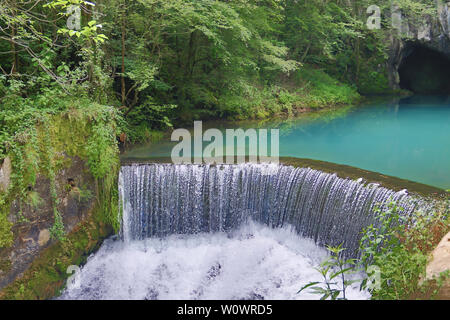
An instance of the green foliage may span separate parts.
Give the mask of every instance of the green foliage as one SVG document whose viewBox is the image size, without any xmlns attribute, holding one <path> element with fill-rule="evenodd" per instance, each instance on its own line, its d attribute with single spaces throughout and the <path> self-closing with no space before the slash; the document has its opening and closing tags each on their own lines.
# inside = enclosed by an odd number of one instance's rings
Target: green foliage
<svg viewBox="0 0 450 320">
<path fill-rule="evenodd" d="M 100 25 L 90 17 L 97 14 L 94 10 L 95 6 L 92 2 L 81 0 L 54 0 L 45 2 L 37 0 L 26 1 L 4 0 L 0 6 L 0 52 L 9 51 L 0 58 L 1 72 L 13 79 L 20 79 L 32 82 L 38 79 L 35 84 L 42 87 L 49 85 L 57 85 L 68 93 L 68 87 L 86 77 L 86 66 L 90 69 L 88 77 L 93 83 L 95 66 L 88 60 L 79 59 L 79 51 L 95 49 L 96 43 L 103 43 L 108 37 L 98 32 Z M 81 30 L 70 30 L 65 27 L 70 14 L 65 11 L 71 6 L 78 6 L 83 13 Z M 5 44 L 11 44 L 7 50 Z M 66 77 L 69 73 L 74 77 Z"/>
<path fill-rule="evenodd" d="M 424 17 L 431 16 L 436 16 L 436 10 L 435 3 L 425 0 L 397 0 L 395 3 L 402 12 L 403 14 L 403 18 L 409 23 L 407 24 L 418 26 L 422 24 Z"/>
<path fill-rule="evenodd" d="M 120 121 L 120 117 L 117 111 L 113 108 L 94 103 L 87 97 L 80 96 L 77 100 L 65 94 L 57 87 L 43 91 L 36 95 L 25 98 L 18 96 L 14 87 L 5 89 L 0 99 L 3 103 L 0 112 L 0 120 L 3 136 L 8 137 L 0 143 L 0 148 L 3 157 L 9 155 L 12 162 L 12 171 L 10 188 L 6 192 L 0 194 L 0 202 L 1 206 L 0 219 L 3 231 L 0 246 L 6 246 L 11 244 L 10 224 L 6 218 L 9 213 L 10 203 L 14 200 L 18 201 L 20 209 L 23 205 L 39 206 L 42 201 L 37 193 L 32 190 L 36 182 L 38 174 L 44 175 L 49 179 L 51 200 L 54 216 L 54 224 L 51 230 L 52 237 L 61 240 L 65 239 L 65 233 L 61 215 L 58 209 L 59 205 L 59 195 L 56 183 L 56 176 L 59 171 L 70 165 L 70 159 L 66 156 L 77 156 L 87 161 L 91 172 L 95 178 L 100 179 L 116 174 L 118 165 L 118 148 L 116 142 L 117 128 L 116 121 Z"/>
<path fill-rule="evenodd" d="M 408 299 L 430 290 L 432 283 L 424 280 L 429 253 L 449 229 L 448 211 L 437 212 L 429 216 L 417 211 L 410 217 L 403 216 L 401 208 L 391 202 L 385 210 L 377 209 L 376 214 L 377 224 L 368 226 L 364 231 L 361 241 L 361 263 L 366 269 L 372 265 L 380 268 L 380 280 L 379 287 L 369 289 L 373 299 Z M 364 287 L 368 283 L 362 283 Z"/>
<path fill-rule="evenodd" d="M 297 293 L 309 288 L 313 294 L 321 295 L 321 300 L 325 300 L 329 298 L 332 300 L 346 300 L 346 289 L 352 284 L 361 281 L 359 280 L 352 280 L 346 277 L 346 276 L 356 273 L 353 266 L 357 263 L 355 259 L 349 259 L 345 260 L 340 257 L 344 250 L 341 245 L 335 247 L 327 246 L 330 256 L 324 261 L 320 265 L 316 270 L 323 276 L 323 282 L 311 282 L 300 289 Z"/>
<path fill-rule="evenodd" d="M 242 120 L 247 119 L 261 119 L 280 114 L 289 115 L 293 115 L 304 109 L 321 108 L 328 106 L 347 105 L 351 104 L 358 100 L 360 97 L 355 88 L 339 82 L 319 69 L 316 69 L 306 66 L 300 70 L 293 73 L 282 83 L 268 87 L 260 88 L 248 85 L 243 85 L 242 88 L 233 94 L 229 93 L 220 98 L 219 102 L 220 108 L 220 116 Z"/>
<path fill-rule="evenodd" d="M 38 208 L 43 204 L 44 200 L 40 197 L 39 193 L 38 193 L 34 191 L 29 191 L 31 192 L 28 192 L 26 200 L 27 203 L 34 208 Z"/>
<path fill-rule="evenodd" d="M 124 37 L 119 41 L 111 44 L 108 50 L 112 54 L 125 47 L 126 51 L 111 61 L 113 67 L 126 70 L 119 75 L 125 78 L 121 86 L 121 97 L 125 100 L 126 116 L 133 125 L 141 128 L 145 127 L 150 131 L 165 129 L 175 122 L 180 123 L 189 122 L 194 118 L 209 118 L 225 116 L 232 107 L 221 103 L 231 97 L 236 97 L 253 83 L 262 83 L 264 78 L 274 77 L 280 74 L 288 74 L 298 69 L 300 63 L 289 58 L 289 49 L 277 36 L 278 31 L 274 24 L 283 22 L 282 7 L 279 2 L 239 1 L 226 2 L 205 0 L 199 1 L 172 1 L 154 0 L 130 1 L 126 2 L 118 0 L 119 11 L 107 7 L 107 15 L 114 20 L 121 19 L 124 28 L 119 29 L 106 25 L 105 30 L 111 33 L 110 39 Z M 246 110 L 241 112 L 237 109 L 237 114 L 246 114 Z M 267 23 L 269 18 L 274 23 Z"/>
<path fill-rule="evenodd" d="M 84 187 L 75 188 L 74 187 L 72 191 L 79 203 L 83 203 L 87 202 L 91 199 L 92 199 L 94 195 L 92 193 L 88 188 L 84 186 Z"/>
<path fill-rule="evenodd" d="M 156 140 L 160 139 L 162 134 L 160 129 L 173 127 L 172 123 L 169 117 L 172 111 L 178 107 L 175 105 L 157 105 L 150 96 L 141 104 L 132 109 L 127 116 L 127 120 L 122 125 L 123 131 L 127 133 L 128 140 L 132 143 L 142 142 Z"/>
<path fill-rule="evenodd" d="M 118 150 L 116 145 L 110 142 L 115 140 L 115 136 L 113 128 L 109 127 L 104 124 L 97 124 L 92 126 L 92 134 L 87 142 L 86 149 L 88 159 L 88 163 L 91 171 L 95 178 L 101 178 L 107 175 L 107 174 L 118 162 Z"/>
<path fill-rule="evenodd" d="M 12 224 L 8 221 L 7 217 L 7 213 L 3 212 L 0 212 L 0 248 L 4 247 L 8 247 L 12 244 L 13 240 L 13 235 L 11 230 Z M 4 205 L 4 201 L 0 198 L 0 208 L 3 209 L 5 204 Z"/>
<path fill-rule="evenodd" d="M 338 299 L 341 295 L 345 300 L 345 290 L 347 286 L 357 282 L 361 282 L 360 288 L 367 290 L 371 293 L 373 299 L 384 299 L 393 300 L 419 298 L 433 298 L 439 291 L 441 287 L 450 276 L 450 271 L 444 272 L 434 279 L 426 279 L 426 267 L 429 260 L 429 255 L 444 235 L 450 231 L 450 213 L 448 209 L 448 203 L 444 202 L 441 207 L 437 206 L 435 212 L 428 214 L 417 212 L 408 217 L 403 214 L 403 210 L 393 202 L 382 208 L 376 208 L 374 212 L 376 221 L 363 230 L 363 235 L 360 242 L 360 248 L 361 256 L 359 260 L 353 259 L 345 260 L 341 259 L 340 255 L 344 249 L 340 246 L 336 247 L 327 247 L 331 255 L 316 268 L 323 278 L 323 282 L 311 282 L 301 288 L 299 292 L 309 288 L 312 293 L 321 295 L 321 299 Z M 360 280 L 350 280 L 344 276 L 363 271 L 367 272 L 367 278 Z M 336 281 L 339 277 L 341 282 L 339 287 Z"/>
<path fill-rule="evenodd" d="M 341 5 L 331 2 L 327 2 L 320 0 L 302 1 L 288 0 L 286 6 L 286 18 L 284 34 L 287 43 L 292 49 L 294 55 L 302 62 L 317 63 L 322 63 L 334 58 L 343 49 L 348 47 L 348 43 L 358 37 L 361 37 L 360 22 L 352 13 L 353 9 L 351 6 Z"/>
<path fill-rule="evenodd" d="M 118 232 L 120 227 L 120 222 L 121 216 L 119 210 L 119 200 L 117 179 L 119 168 L 117 164 L 113 169 L 107 176 L 100 180 L 99 187 L 99 193 L 97 197 L 98 201 L 99 210 L 99 214 L 100 220 L 110 226 L 112 226 L 115 232 Z"/>
<path fill-rule="evenodd" d="M 298 73 L 298 81 L 305 83 L 303 90 L 308 93 L 305 98 L 306 99 L 305 104 L 311 107 L 320 107 L 326 105 L 350 104 L 358 99 L 359 95 L 353 87 L 341 83 L 321 70 L 306 68 Z"/>
<path fill-rule="evenodd" d="M 61 215 L 57 209 L 54 209 L 54 223 L 52 227 L 50 229 L 50 234 L 53 239 L 60 240 L 62 241 L 66 239 L 65 237 L 66 235 L 64 228 L 64 226 Z"/>
<path fill-rule="evenodd" d="M 108 38 L 103 34 L 99 34 L 97 33 L 99 26 L 97 25 L 95 20 L 91 20 L 93 21 L 89 21 L 88 25 L 83 27 L 81 31 L 66 29 L 68 28 L 62 28 L 58 30 L 58 33 L 64 34 L 68 34 L 70 37 L 75 36 L 79 38 L 82 37 L 86 39 L 91 39 L 96 43 L 104 43 Z"/>
<path fill-rule="evenodd" d="M 297 104 L 319 106 L 326 104 L 347 103 L 354 97 L 354 88 L 363 94 L 390 93 L 387 71 L 387 36 L 393 32 L 390 25 L 391 0 L 384 0 L 377 3 L 382 9 L 382 30 L 369 30 L 365 27 L 367 6 L 373 4 L 370 0 L 332 1 L 266 1 L 248 0 L 226 1 L 194 0 L 115 0 L 95 3 L 82 0 L 55 0 L 44 2 L 36 0 L 22 3 L 12 0 L 7 0 L 0 11 L 0 24 L 3 36 L 0 40 L 0 61 L 7 83 L 0 86 L 14 89 L 19 97 L 24 97 L 23 90 L 35 93 L 58 85 L 64 92 L 76 95 L 88 93 L 92 100 L 105 104 L 120 105 L 125 115 L 129 138 L 135 141 L 151 136 L 151 132 L 168 129 L 173 124 L 184 124 L 196 118 L 204 119 L 222 117 L 239 118 L 265 118 L 281 112 L 295 112 Z M 428 16 L 435 16 L 435 6 L 426 0 L 400 0 L 395 2 L 410 25 L 418 23 Z M 311 90 L 300 91 L 285 85 L 285 78 L 302 72 L 306 76 L 318 68 L 346 86 L 316 76 Z M 70 14 L 66 10 L 74 5 L 81 8 L 81 30 L 69 30 L 66 24 Z M 294 97 L 277 99 L 280 92 Z M 10 139 L 0 128 L 0 138 Z M 305 99 L 295 97 L 304 95 Z"/>
</svg>

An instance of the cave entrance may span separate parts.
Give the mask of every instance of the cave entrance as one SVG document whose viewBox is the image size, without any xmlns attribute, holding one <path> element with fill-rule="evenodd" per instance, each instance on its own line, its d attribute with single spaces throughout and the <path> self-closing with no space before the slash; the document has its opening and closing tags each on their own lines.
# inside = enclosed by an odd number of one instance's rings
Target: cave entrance
<svg viewBox="0 0 450 320">
<path fill-rule="evenodd" d="M 450 94 L 450 59 L 443 54 L 419 44 L 410 44 L 405 50 L 405 54 L 399 68 L 400 86 L 403 89 L 409 90 L 417 94 Z"/>
</svg>

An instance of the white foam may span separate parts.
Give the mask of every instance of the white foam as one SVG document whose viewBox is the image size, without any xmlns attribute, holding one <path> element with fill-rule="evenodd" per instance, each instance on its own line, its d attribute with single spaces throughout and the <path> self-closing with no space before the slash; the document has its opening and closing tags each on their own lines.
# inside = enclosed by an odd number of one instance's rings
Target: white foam
<svg viewBox="0 0 450 320">
<path fill-rule="evenodd" d="M 119 240 L 108 239 L 96 254 L 91 257 L 81 271 L 81 287 L 68 290 L 62 293 L 61 299 L 259 299 L 316 299 L 320 297 L 307 291 L 297 294 L 299 288 L 312 281 L 321 281 L 321 275 L 314 269 L 327 255 L 326 250 L 317 246 L 310 240 L 300 237 L 291 228 L 273 229 L 250 222 L 231 234 L 220 233 L 189 235 L 175 235 L 162 239 L 150 239 L 126 243 Z M 348 299 L 366 299 L 370 296 L 365 292 L 360 292 L 357 283 L 347 290 Z"/>
</svg>

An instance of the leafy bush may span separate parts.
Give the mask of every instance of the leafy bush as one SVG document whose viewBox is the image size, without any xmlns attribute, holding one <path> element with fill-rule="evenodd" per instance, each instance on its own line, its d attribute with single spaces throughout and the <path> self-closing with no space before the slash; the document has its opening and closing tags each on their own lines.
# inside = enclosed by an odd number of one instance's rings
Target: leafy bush
<svg viewBox="0 0 450 320">
<path fill-rule="evenodd" d="M 320 265 L 316 270 L 321 274 L 324 279 L 322 283 L 318 282 L 310 282 L 299 290 L 298 293 L 308 288 L 315 294 L 321 295 L 321 300 L 325 300 L 329 298 L 332 300 L 346 300 L 346 290 L 351 284 L 361 281 L 359 280 L 351 280 L 345 276 L 356 273 L 353 267 L 357 261 L 354 259 L 348 259 L 344 260 L 340 256 L 344 250 L 341 245 L 335 247 L 326 246 L 330 256 L 324 261 Z"/>
<path fill-rule="evenodd" d="M 118 153 L 117 146 L 110 141 L 115 141 L 116 136 L 113 128 L 101 123 L 98 123 L 92 126 L 92 133 L 87 142 L 86 149 L 89 167 L 92 174 L 97 179 L 105 177 L 110 170 L 118 164 Z"/>
<path fill-rule="evenodd" d="M 13 235 L 11 230 L 12 224 L 8 221 L 7 217 L 7 213 L 3 212 L 0 212 L 0 248 L 5 247 L 7 247 L 11 245 L 13 240 Z M 0 208 L 3 208 L 4 204 L 2 204 L 2 200 L 0 198 Z"/>
<path fill-rule="evenodd" d="M 421 212 L 416 212 L 408 218 L 402 214 L 402 209 L 392 202 L 386 210 L 376 209 L 377 225 L 370 225 L 364 231 L 361 241 L 361 263 L 366 269 L 372 265 L 378 267 L 380 272 L 380 282 L 378 287 L 370 290 L 373 299 L 409 299 L 414 296 L 429 291 L 433 283 L 425 280 L 426 268 L 430 251 L 435 247 L 440 240 L 450 229 L 450 224 L 448 207 L 429 215 Z"/>
<path fill-rule="evenodd" d="M 429 215 L 418 211 L 409 216 L 405 216 L 402 209 L 394 203 L 388 204 L 386 209 L 375 208 L 375 215 L 376 223 L 370 225 L 364 229 L 360 244 L 361 256 L 359 260 L 352 259 L 345 261 L 338 256 L 344 249 L 340 247 L 327 247 L 332 255 L 317 268 L 325 280 L 321 283 L 312 282 L 303 287 L 299 292 L 309 288 L 323 299 L 338 299 L 340 295 L 344 298 L 346 286 L 354 282 L 345 279 L 345 275 L 358 272 L 365 271 L 368 277 L 361 281 L 361 288 L 369 291 L 374 299 L 384 299 L 393 300 L 417 298 L 433 298 L 438 292 L 441 286 L 450 275 L 449 271 L 443 273 L 436 279 L 426 280 L 426 267 L 429 260 L 429 255 L 444 235 L 450 231 L 450 213 L 447 201 Z M 342 280 L 342 286 L 338 286 L 335 279 L 340 276 Z"/>
<path fill-rule="evenodd" d="M 300 109 L 322 108 L 327 106 L 351 104 L 355 103 L 360 97 L 355 88 L 345 84 L 341 83 L 321 70 L 305 66 L 277 85 L 263 85 L 259 86 L 251 85 L 242 80 L 239 84 L 234 84 L 234 90 L 227 93 L 220 97 L 218 102 L 219 114 L 222 117 L 241 120 L 248 119 L 261 119 L 270 117 L 276 115 L 291 115 L 295 113 Z"/>
<path fill-rule="evenodd" d="M 54 215 L 54 224 L 50 231 L 53 238 L 64 239 L 64 228 L 61 215 L 57 208 L 59 204 L 58 194 L 55 180 L 57 172 L 71 163 L 67 156 L 76 156 L 87 161 L 92 175 L 97 179 L 103 179 L 108 176 L 116 174 L 118 169 L 117 123 L 121 118 L 115 108 L 101 105 L 91 101 L 87 96 L 74 97 L 63 92 L 58 88 L 46 90 L 37 94 L 24 98 L 17 93 L 16 88 L 21 88 L 20 81 L 13 81 L 14 85 L 3 88 L 1 99 L 0 122 L 1 134 L 4 140 L 0 141 L 0 159 L 9 156 L 12 163 L 12 171 L 10 187 L 4 192 L 0 192 L 0 225 L 1 231 L 0 247 L 10 245 L 12 240 L 11 225 L 7 219 L 11 202 L 15 200 L 22 204 L 37 205 L 39 201 L 29 190 L 35 185 L 38 174 L 46 176 L 50 182 L 50 193 Z"/>
</svg>

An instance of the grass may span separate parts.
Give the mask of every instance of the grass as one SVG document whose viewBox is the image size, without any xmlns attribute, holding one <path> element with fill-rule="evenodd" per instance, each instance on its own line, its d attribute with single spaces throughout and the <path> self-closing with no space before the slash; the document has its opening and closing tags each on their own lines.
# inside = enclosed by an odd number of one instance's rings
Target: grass
<svg viewBox="0 0 450 320">
<path fill-rule="evenodd" d="M 247 83 L 242 83 L 238 92 L 230 92 L 220 97 L 218 104 L 220 117 L 235 120 L 262 119 L 282 115 L 292 115 L 310 110 L 333 106 L 354 104 L 361 98 L 356 89 L 348 85 L 341 83 L 321 70 L 306 66 L 288 77 L 280 80 L 277 85 L 267 85 L 263 86 L 251 85 Z"/>
</svg>

